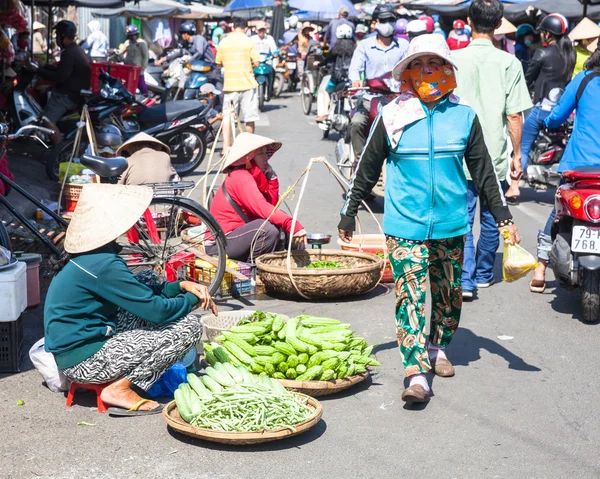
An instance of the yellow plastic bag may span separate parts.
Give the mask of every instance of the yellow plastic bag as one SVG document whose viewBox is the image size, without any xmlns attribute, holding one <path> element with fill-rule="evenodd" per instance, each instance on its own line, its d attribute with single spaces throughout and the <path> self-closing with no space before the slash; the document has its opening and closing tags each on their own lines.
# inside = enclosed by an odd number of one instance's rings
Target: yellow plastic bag
<svg viewBox="0 0 600 479">
<path fill-rule="evenodd" d="M 514 244 L 514 245 L 505 242 L 502 267 L 504 281 L 509 282 L 515 281 L 523 277 L 531 270 L 536 268 L 538 263 L 535 257 L 518 245 Z M 503 231 L 502 235 L 505 239 L 511 235 L 506 231 Z"/>
</svg>

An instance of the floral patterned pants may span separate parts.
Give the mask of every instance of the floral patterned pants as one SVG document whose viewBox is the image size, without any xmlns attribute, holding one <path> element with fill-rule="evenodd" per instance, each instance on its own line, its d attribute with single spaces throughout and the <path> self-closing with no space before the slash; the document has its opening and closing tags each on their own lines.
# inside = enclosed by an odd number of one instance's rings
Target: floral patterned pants
<svg viewBox="0 0 600 479">
<path fill-rule="evenodd" d="M 461 280 L 465 236 L 437 240 L 411 241 L 388 236 L 387 241 L 389 256 L 395 279 L 397 337 L 405 371 L 407 376 L 429 372 L 431 368 L 424 330 L 426 324 L 425 311 L 427 274 L 429 274 L 432 299 L 432 308 L 430 324 L 429 344 L 440 347 L 447 347 L 459 323 L 462 305 L 462 291 Z"/>
</svg>

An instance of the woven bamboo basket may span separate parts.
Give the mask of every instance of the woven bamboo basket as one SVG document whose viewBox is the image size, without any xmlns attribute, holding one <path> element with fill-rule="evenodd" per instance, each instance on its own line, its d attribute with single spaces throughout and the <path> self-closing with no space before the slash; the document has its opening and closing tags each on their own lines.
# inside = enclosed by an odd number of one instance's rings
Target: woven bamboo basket
<svg viewBox="0 0 600 479">
<path fill-rule="evenodd" d="M 303 251 L 293 251 L 291 255 L 291 272 L 294 282 L 292 282 L 286 265 L 287 251 L 263 255 L 256 259 L 257 270 L 268 294 L 296 297 L 303 295 L 311 299 L 336 298 L 359 295 L 368 292 L 378 284 L 384 264 L 382 259 L 373 254 L 350 251 L 328 250 L 307 250 Z M 332 269 L 317 269 L 305 268 L 313 261 L 335 261 L 341 263 L 344 267 Z"/>
<path fill-rule="evenodd" d="M 288 390 L 313 397 L 332 395 L 347 389 L 365 380 L 369 377 L 369 371 L 361 374 L 346 378 L 330 381 L 309 381 L 283 380 L 278 381 Z"/>
<path fill-rule="evenodd" d="M 306 395 L 297 393 L 301 400 L 311 408 L 314 413 L 312 417 L 304 421 L 293 426 L 295 430 L 282 428 L 270 430 L 251 432 L 228 432 L 194 427 L 182 419 L 177 409 L 175 401 L 172 401 L 165 406 L 162 412 L 162 416 L 168 426 L 182 434 L 195 438 L 218 443 L 234 445 L 249 445 L 279 440 L 300 434 L 307 431 L 319 422 L 323 413 L 322 405 L 315 399 Z"/>
</svg>

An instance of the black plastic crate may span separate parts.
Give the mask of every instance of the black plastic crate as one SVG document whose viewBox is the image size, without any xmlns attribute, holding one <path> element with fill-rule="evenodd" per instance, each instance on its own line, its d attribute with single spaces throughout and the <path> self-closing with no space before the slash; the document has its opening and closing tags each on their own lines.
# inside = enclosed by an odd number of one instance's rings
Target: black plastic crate
<svg viewBox="0 0 600 479">
<path fill-rule="evenodd" d="M 22 315 L 16 321 L 6 322 L 0 322 L 0 373 L 6 373 L 19 372 L 23 351 L 24 342 L 23 331 L 23 326 Z"/>
</svg>

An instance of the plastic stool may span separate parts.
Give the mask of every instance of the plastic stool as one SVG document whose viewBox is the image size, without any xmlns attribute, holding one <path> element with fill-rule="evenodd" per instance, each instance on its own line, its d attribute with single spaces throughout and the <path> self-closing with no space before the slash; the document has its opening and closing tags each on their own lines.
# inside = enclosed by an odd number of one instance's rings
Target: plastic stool
<svg viewBox="0 0 600 479">
<path fill-rule="evenodd" d="M 66 406 L 71 407 L 73 402 L 75 391 L 78 389 L 82 389 L 94 391 L 96 393 L 97 401 L 97 407 L 99 412 L 103 413 L 107 412 L 107 408 L 101 399 L 100 395 L 104 388 L 108 386 L 111 383 L 97 384 L 83 384 L 75 382 L 72 382 L 69 389 L 66 402 Z"/>
</svg>

